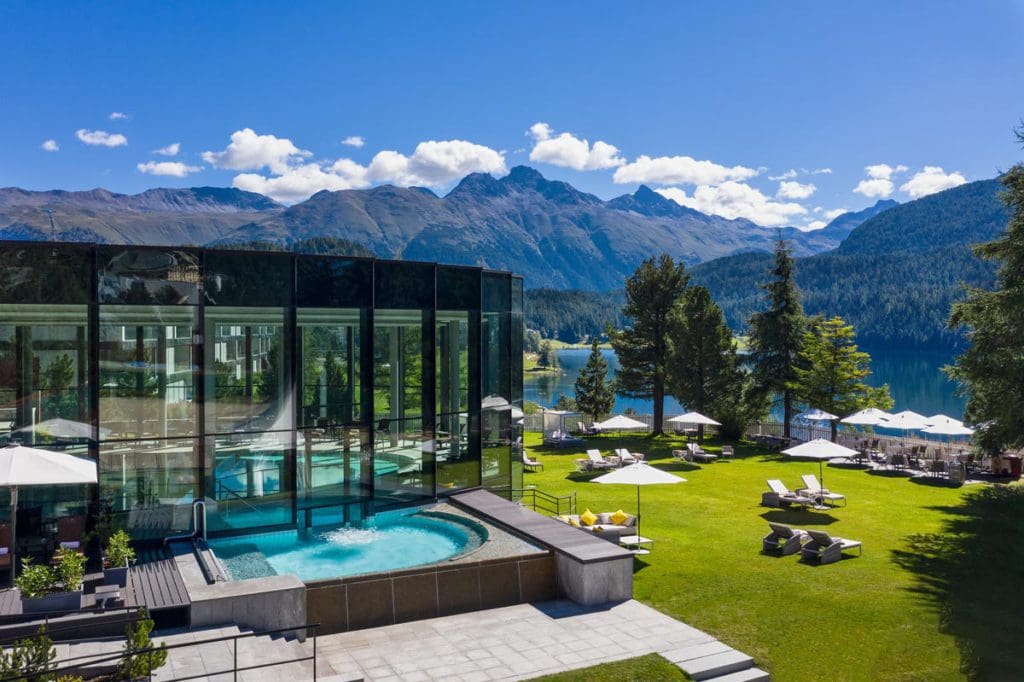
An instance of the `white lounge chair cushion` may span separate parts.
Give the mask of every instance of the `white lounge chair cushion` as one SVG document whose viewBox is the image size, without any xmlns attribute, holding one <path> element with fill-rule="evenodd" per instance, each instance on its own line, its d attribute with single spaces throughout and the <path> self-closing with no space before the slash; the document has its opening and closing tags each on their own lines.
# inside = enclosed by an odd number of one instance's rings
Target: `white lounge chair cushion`
<svg viewBox="0 0 1024 682">
<path fill-rule="evenodd" d="M 80 545 L 80 541 L 63 541 L 60 543 L 60 547 L 66 549 L 79 549 Z"/>
</svg>

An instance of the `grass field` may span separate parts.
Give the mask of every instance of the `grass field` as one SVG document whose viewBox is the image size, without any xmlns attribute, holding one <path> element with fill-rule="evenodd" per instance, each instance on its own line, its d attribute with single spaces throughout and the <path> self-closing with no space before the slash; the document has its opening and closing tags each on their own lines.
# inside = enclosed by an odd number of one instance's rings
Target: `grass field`
<svg viewBox="0 0 1024 682">
<path fill-rule="evenodd" d="M 637 599 L 709 633 L 755 658 L 778 681 L 816 678 L 909 680 L 1024 679 L 1016 641 L 1024 621 L 1024 537 L 1019 522 L 1024 516 L 1024 487 L 975 485 L 956 488 L 856 469 L 826 467 L 823 485 L 848 496 L 848 506 L 825 512 L 790 511 L 759 506 L 767 478 L 781 478 L 791 489 L 798 486 L 801 474 L 818 472 L 817 462 L 797 461 L 742 443 L 735 459 L 697 466 L 673 461 L 670 450 L 681 442 L 669 437 L 595 437 L 578 451 L 550 450 L 540 446 L 540 434 L 527 434 L 526 448 L 546 466 L 543 472 L 525 474 L 525 483 L 553 494 L 578 493 L 579 511 L 635 510 L 636 487 L 588 483 L 596 474 L 576 474 L 573 462 L 589 446 L 607 453 L 619 446 L 646 453 L 648 462 L 689 479 L 681 484 L 642 488 L 642 534 L 655 540 L 652 554 L 635 560 L 634 594 Z M 863 541 L 863 554 L 821 567 L 800 563 L 795 556 L 781 558 L 760 554 L 761 537 L 768 531 L 767 519 Z"/>
<path fill-rule="evenodd" d="M 681 682 L 692 679 L 678 667 L 666 659 L 656 654 L 649 655 L 617 662 L 536 678 L 532 682 L 669 682 L 674 680 Z"/>
</svg>

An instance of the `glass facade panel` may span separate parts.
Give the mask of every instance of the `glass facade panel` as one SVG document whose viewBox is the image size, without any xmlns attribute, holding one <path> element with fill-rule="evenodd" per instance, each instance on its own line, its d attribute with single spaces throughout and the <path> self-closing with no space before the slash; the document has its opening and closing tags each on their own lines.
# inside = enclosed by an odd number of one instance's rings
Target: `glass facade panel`
<svg viewBox="0 0 1024 682">
<path fill-rule="evenodd" d="M 199 440 L 194 438 L 181 439 L 133 440 L 102 443 L 99 453 L 100 502 L 135 539 L 161 539 L 170 535 L 191 530 L 192 514 L 191 503 L 200 496 L 201 474 L 199 467 Z"/>
<path fill-rule="evenodd" d="M 101 307 L 99 335 L 99 374 L 100 440 L 142 439 L 193 436 L 197 433 L 194 384 L 197 368 L 194 361 L 193 340 L 195 315 L 193 306 L 108 306 Z"/>
<path fill-rule="evenodd" d="M 469 436 L 469 312 L 438 311 L 436 318 L 435 360 L 436 376 L 436 441 L 437 483 L 439 490 L 462 488 L 479 485 L 479 454 L 470 447 Z"/>
<path fill-rule="evenodd" d="M 107 247 L 98 249 L 99 302 L 107 303 L 177 305 L 198 303 L 201 280 L 200 260 L 198 254 L 180 250 L 137 249 L 131 250 L 115 247 Z"/>
<path fill-rule="evenodd" d="M 429 263 L 397 262 L 377 262 L 374 268 L 375 294 L 374 307 L 380 309 L 422 309 L 433 308 L 435 304 L 435 266 Z"/>
<path fill-rule="evenodd" d="M 297 266 L 297 302 L 298 307 L 323 308 L 348 308 L 373 307 L 373 262 L 368 260 L 319 258 L 299 256 Z"/>
<path fill-rule="evenodd" d="M 206 437 L 207 477 L 207 497 L 213 499 L 207 510 L 207 518 L 210 531 L 229 531 L 293 523 L 294 486 L 292 482 L 292 471 L 295 460 L 291 432 L 263 432 L 213 436 Z"/>
<path fill-rule="evenodd" d="M 294 284 L 292 273 L 292 256 L 283 254 L 230 252 L 214 252 L 206 252 L 204 263 L 204 291 L 207 303 L 211 305 L 242 306 L 286 306 L 292 303 Z"/>
<path fill-rule="evenodd" d="M 65 304 L 85 304 L 90 302 L 92 287 L 92 250 L 67 246 L 40 245 L 26 246 L 5 246 L 0 251 L 0 303 Z"/>
<path fill-rule="evenodd" d="M 478 269 L 438 266 L 437 273 L 437 309 L 458 310 L 479 310 L 481 305 L 481 277 L 482 271 Z"/>
<path fill-rule="evenodd" d="M 424 391 L 423 312 L 418 310 L 377 310 L 374 314 L 374 411 L 376 422 L 374 437 L 374 478 L 376 495 L 392 499 L 433 494 L 433 434 L 424 432 Z"/>
<path fill-rule="evenodd" d="M 88 441 L 95 436 L 89 416 L 88 385 L 89 372 L 88 313 L 86 306 L 50 305 L 4 305 L 0 315 L 0 439 L 17 441 L 27 445 L 56 446 L 69 449 L 78 454 L 86 454 Z"/>
</svg>

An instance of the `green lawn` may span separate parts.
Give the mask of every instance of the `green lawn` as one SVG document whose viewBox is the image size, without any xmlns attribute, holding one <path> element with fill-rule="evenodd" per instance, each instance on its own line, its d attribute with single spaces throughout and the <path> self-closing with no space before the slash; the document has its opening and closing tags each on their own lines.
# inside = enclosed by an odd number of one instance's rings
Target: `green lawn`
<svg viewBox="0 0 1024 682">
<path fill-rule="evenodd" d="M 826 467 L 824 485 L 846 495 L 850 505 L 826 512 L 787 511 L 759 506 L 767 478 L 781 478 L 791 489 L 798 486 L 801 474 L 819 472 L 816 462 L 794 461 L 743 443 L 734 459 L 701 466 L 674 462 L 669 454 L 677 439 L 641 437 L 596 437 L 586 444 L 607 453 L 621 445 L 646 454 L 649 462 L 687 478 L 688 483 L 642 488 L 643 535 L 656 540 L 652 554 L 635 560 L 634 597 L 709 633 L 751 656 L 777 680 L 803 680 L 825 675 L 838 679 L 937 680 L 956 679 L 1022 679 L 1024 665 L 1018 661 L 1016 637 L 1024 624 L 1024 537 L 1017 520 L 1024 518 L 1023 487 L 970 485 L 960 489 L 837 467 Z M 546 466 L 543 472 L 525 474 L 525 482 L 553 494 L 578 493 L 579 511 L 632 511 L 635 506 L 636 487 L 587 483 L 595 474 L 577 474 L 572 463 L 585 450 L 559 451 L 541 447 L 539 434 L 526 434 L 527 449 Z M 760 554 L 761 537 L 768 531 L 766 519 L 817 529 L 864 542 L 864 554 L 822 567 L 800 563 L 795 556 L 780 558 Z"/>
<path fill-rule="evenodd" d="M 664 682 L 675 680 L 682 682 L 692 679 L 679 668 L 666 659 L 656 654 L 649 655 L 562 673 L 535 678 L 533 682 Z"/>
</svg>

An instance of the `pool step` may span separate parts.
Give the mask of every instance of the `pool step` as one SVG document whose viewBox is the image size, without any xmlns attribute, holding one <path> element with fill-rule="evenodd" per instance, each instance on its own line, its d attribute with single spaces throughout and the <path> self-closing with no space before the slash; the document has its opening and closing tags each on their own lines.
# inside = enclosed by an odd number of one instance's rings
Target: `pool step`
<svg viewBox="0 0 1024 682">
<path fill-rule="evenodd" d="M 205 540 L 198 538 L 192 541 L 193 551 L 203 572 L 208 584 L 213 584 L 219 582 L 225 582 L 230 580 L 227 570 L 216 556 Z"/>
</svg>

